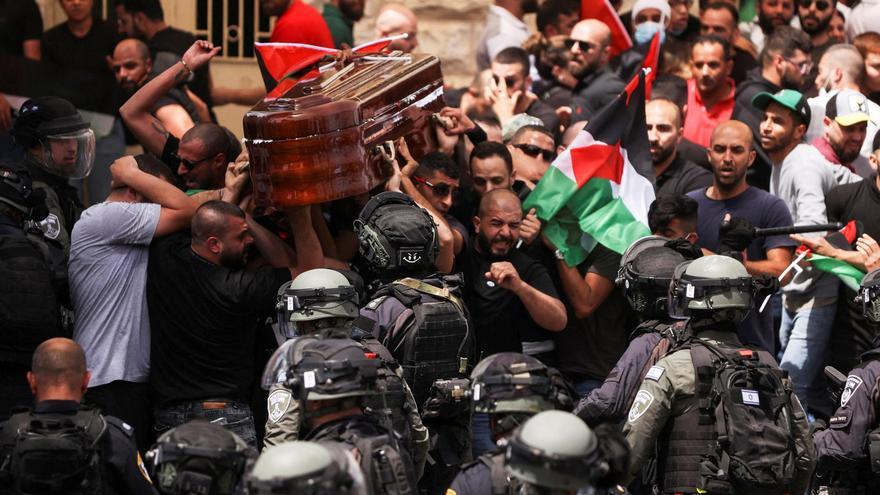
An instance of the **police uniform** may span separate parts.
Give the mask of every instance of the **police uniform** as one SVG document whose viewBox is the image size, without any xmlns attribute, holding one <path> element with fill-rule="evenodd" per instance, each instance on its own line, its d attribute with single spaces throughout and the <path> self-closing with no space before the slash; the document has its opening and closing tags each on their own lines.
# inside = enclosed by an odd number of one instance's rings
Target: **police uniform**
<svg viewBox="0 0 880 495">
<path fill-rule="evenodd" d="M 500 495 L 509 493 L 509 487 L 512 480 L 504 466 L 504 451 L 483 454 L 476 460 L 463 466 L 460 472 L 446 491 L 446 495 Z"/>
<path fill-rule="evenodd" d="M 639 325 L 626 350 L 601 386 L 585 397 L 581 398 L 574 412 L 589 425 L 596 425 L 604 422 L 619 423 L 624 420 L 643 378 L 650 367 L 669 351 L 686 340 L 683 321 L 674 326 L 668 322 L 649 320 Z"/>
<path fill-rule="evenodd" d="M 861 355 L 861 364 L 850 372 L 841 396 L 839 408 L 829 420 L 827 428 L 816 432 L 813 438 L 817 455 L 816 484 L 830 486 L 832 493 L 871 493 L 876 490 L 878 475 L 872 474 L 869 454 L 871 445 L 869 434 L 878 424 L 876 409 L 878 393 L 878 378 L 880 378 L 880 349 L 874 349 Z"/>
<path fill-rule="evenodd" d="M 376 354 L 383 362 L 388 370 L 400 381 L 390 387 L 398 386 L 403 388 L 403 404 L 387 403 L 388 409 L 396 410 L 398 408 L 402 411 L 410 432 L 398 432 L 409 437 L 409 447 L 413 456 L 413 461 L 417 476 L 419 478 L 423 470 L 429 445 L 427 428 L 423 424 L 411 391 L 402 376 L 402 371 L 388 351 L 376 339 L 365 336 L 359 341 L 367 351 Z M 265 430 L 264 444 L 266 448 L 285 442 L 301 439 L 305 432 L 301 431 L 302 420 L 299 401 L 292 397 L 291 390 L 277 383 L 270 390 L 267 403 L 268 415 Z M 341 337 L 350 337 L 345 331 L 338 331 Z M 403 425 L 395 425 L 396 428 L 403 428 Z M 330 331 L 324 335 L 331 335 L 333 331 Z"/>
<path fill-rule="evenodd" d="M 110 416 L 103 416 L 108 428 L 100 439 L 103 490 L 105 494 L 126 494 L 144 495 L 157 493 L 148 475 L 141 458 L 135 446 L 134 431 L 130 426 L 117 418 Z M 56 414 L 75 414 L 81 407 L 78 402 L 65 400 L 46 400 L 36 404 L 32 412 L 25 412 L 15 415 L 2 425 L 0 440 L 4 461 L 11 452 L 16 440 L 18 425 L 26 422 L 31 415 Z M 0 491 L 11 488 L 7 485 L 0 487 Z"/>
<path fill-rule="evenodd" d="M 706 445 L 715 440 L 714 424 L 703 428 L 697 424 L 698 402 L 696 395 L 696 375 L 690 349 L 685 348 L 674 352 L 664 357 L 648 370 L 632 405 L 623 431 L 631 448 L 630 478 L 636 477 L 644 463 L 654 455 L 658 439 L 662 433 L 668 444 L 668 451 L 659 450 L 659 456 L 667 470 L 660 474 L 666 486 L 659 486 L 663 492 L 695 493 L 700 475 L 700 463 L 707 450 Z M 813 447 L 805 414 L 797 399 L 792 394 L 793 432 L 797 456 L 795 460 L 796 470 L 792 493 L 803 493 L 807 486 L 812 468 Z M 717 347 L 730 348 L 741 348 L 733 322 L 704 327 L 696 337 Z M 672 426 L 676 424 L 689 431 L 684 433 Z M 784 378 L 785 382 L 790 386 L 790 380 Z"/>
</svg>

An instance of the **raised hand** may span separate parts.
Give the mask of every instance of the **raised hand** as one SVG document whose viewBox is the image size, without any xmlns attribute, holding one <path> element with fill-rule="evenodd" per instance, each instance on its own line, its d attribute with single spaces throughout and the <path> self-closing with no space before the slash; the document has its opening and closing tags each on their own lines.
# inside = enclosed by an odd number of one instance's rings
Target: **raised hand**
<svg viewBox="0 0 880 495">
<path fill-rule="evenodd" d="M 203 40 L 197 40 L 184 54 L 182 57 L 183 62 L 190 70 L 194 71 L 203 67 L 215 56 L 220 52 L 221 47 L 215 47 L 211 42 Z"/>
</svg>

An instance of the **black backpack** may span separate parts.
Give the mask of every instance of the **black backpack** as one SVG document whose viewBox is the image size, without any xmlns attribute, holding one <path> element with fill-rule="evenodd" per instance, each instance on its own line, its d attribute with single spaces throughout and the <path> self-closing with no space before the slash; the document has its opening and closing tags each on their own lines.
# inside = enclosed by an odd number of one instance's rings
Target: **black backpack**
<svg viewBox="0 0 880 495">
<path fill-rule="evenodd" d="M 310 435 L 306 440 L 314 441 L 329 440 L 347 443 L 358 450 L 361 470 L 364 475 L 366 484 L 370 487 L 370 493 L 376 495 L 416 495 L 416 484 L 415 473 L 409 453 L 401 448 L 392 434 L 375 423 L 358 418 L 350 420 L 344 420 L 321 430 L 316 435 Z"/>
<path fill-rule="evenodd" d="M 4 452 L 0 469 L 13 493 L 25 495 L 63 494 L 70 495 L 100 494 L 102 490 L 102 476 L 101 441 L 107 430 L 107 423 L 97 410 L 84 408 L 73 414 L 44 414 L 20 413 L 12 417 L 4 427 L 3 436 Z"/>
<path fill-rule="evenodd" d="M 795 478 L 797 453 L 795 445 L 794 426 L 793 392 L 785 371 L 778 368 L 772 357 L 763 351 L 717 347 L 705 341 L 693 340 L 690 349 L 696 373 L 696 396 L 698 400 L 700 424 L 713 424 L 717 439 L 710 444 L 700 468 L 700 480 L 698 488 L 710 494 L 755 493 L 784 493 L 790 488 Z"/>
<path fill-rule="evenodd" d="M 417 404 L 422 408 L 429 397 L 431 388 L 435 381 L 466 376 L 469 361 L 472 357 L 474 344 L 467 311 L 461 299 L 461 277 L 456 275 L 422 281 L 410 278 L 398 280 L 381 288 L 376 294 L 376 298 L 367 305 L 367 309 L 376 309 L 388 297 L 393 297 L 402 303 L 405 308 L 390 325 L 386 324 L 389 329 L 385 335 L 381 336 L 382 342 L 402 367 L 405 379 L 411 389 Z"/>
</svg>

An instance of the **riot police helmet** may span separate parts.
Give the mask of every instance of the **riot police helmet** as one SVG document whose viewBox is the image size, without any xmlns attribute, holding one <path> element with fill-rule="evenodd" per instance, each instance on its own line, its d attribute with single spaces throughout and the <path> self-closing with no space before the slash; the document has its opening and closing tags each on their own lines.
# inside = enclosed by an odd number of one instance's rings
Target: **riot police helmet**
<svg viewBox="0 0 880 495">
<path fill-rule="evenodd" d="M 624 295 L 632 309 L 644 317 L 662 318 L 667 316 L 667 298 L 669 287 L 675 267 L 687 260 L 680 252 L 666 246 L 669 240 L 659 236 L 647 236 L 636 241 L 627 249 L 622 257 L 616 283 L 622 287 Z"/>
<path fill-rule="evenodd" d="M 862 306 L 862 312 L 867 321 L 875 325 L 880 324 L 880 269 L 876 269 L 864 276 L 860 285 L 859 293 L 856 299 Z"/>
<path fill-rule="evenodd" d="M 157 489 L 161 494 L 188 495 L 229 495 L 234 493 L 256 452 L 237 435 L 219 425 L 202 420 L 195 420 L 176 427 L 162 434 L 146 457 L 151 466 L 151 473 Z"/>
<path fill-rule="evenodd" d="M 347 277 L 338 271 L 324 268 L 318 268 L 303 272 L 290 282 L 285 284 L 279 289 L 277 303 L 279 328 L 284 336 L 288 338 L 307 333 L 301 330 L 305 328 L 321 329 L 324 325 L 339 326 L 354 320 L 359 315 L 359 298 L 357 290 L 349 281 Z"/>
<path fill-rule="evenodd" d="M 747 316 L 753 305 L 755 293 L 755 282 L 742 263 L 728 256 L 712 255 L 683 263 L 676 267 L 668 293 L 669 315 L 675 318 L 710 318 L 719 322 L 740 322 Z"/>
<path fill-rule="evenodd" d="M 37 149 L 36 153 L 29 153 L 36 165 L 46 172 L 67 179 L 80 179 L 88 176 L 94 163 L 96 150 L 95 135 L 74 105 L 65 99 L 53 96 L 44 96 L 26 100 L 20 108 L 18 117 L 10 132 L 17 143 L 29 150 Z"/>
<path fill-rule="evenodd" d="M 544 489 L 575 491 L 590 487 L 597 477 L 604 473 L 607 469 L 601 457 L 598 439 L 591 429 L 578 417 L 568 412 L 560 411 L 544 411 L 530 418 L 516 431 L 508 443 L 505 453 L 505 468 L 511 476 L 529 485 Z"/>
<path fill-rule="evenodd" d="M 359 243 L 358 250 L 361 257 L 371 272 L 380 279 L 390 280 L 408 276 L 422 277 L 434 272 L 434 262 L 439 252 L 439 240 L 435 223 L 429 213 L 403 193 L 388 191 L 379 194 L 370 199 L 364 207 L 355 221 L 354 227 Z"/>
<path fill-rule="evenodd" d="M 344 449 L 335 443 L 321 442 L 295 441 L 280 444 L 267 448 L 261 455 L 246 478 L 247 492 L 252 495 L 352 495 L 365 493 L 363 478 L 357 469 L 352 470 L 350 465 L 356 465 Z"/>
<path fill-rule="evenodd" d="M 536 358 L 520 353 L 506 352 L 494 354 L 480 361 L 474 368 L 471 374 L 471 394 L 475 411 L 483 413 L 523 413 L 532 414 L 551 409 L 570 409 L 573 405 L 573 399 L 559 372 L 546 366 Z"/>
</svg>

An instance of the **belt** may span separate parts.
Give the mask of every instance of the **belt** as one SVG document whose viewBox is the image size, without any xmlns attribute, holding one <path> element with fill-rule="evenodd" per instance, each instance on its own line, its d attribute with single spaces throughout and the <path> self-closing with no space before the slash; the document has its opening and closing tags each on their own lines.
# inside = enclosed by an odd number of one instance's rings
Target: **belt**
<svg viewBox="0 0 880 495">
<path fill-rule="evenodd" d="M 204 401 L 200 403 L 203 410 L 212 410 L 223 409 L 232 403 L 231 401 L 215 400 L 210 401 Z"/>
</svg>

